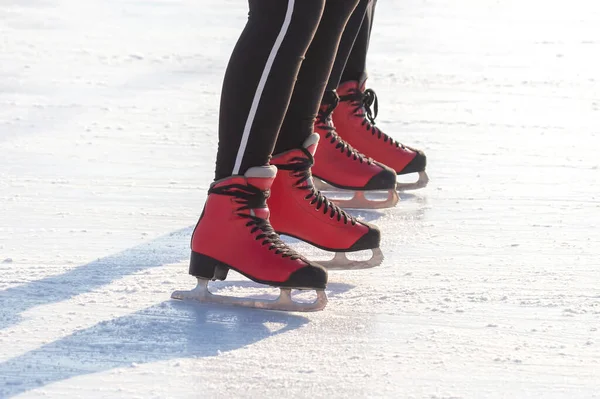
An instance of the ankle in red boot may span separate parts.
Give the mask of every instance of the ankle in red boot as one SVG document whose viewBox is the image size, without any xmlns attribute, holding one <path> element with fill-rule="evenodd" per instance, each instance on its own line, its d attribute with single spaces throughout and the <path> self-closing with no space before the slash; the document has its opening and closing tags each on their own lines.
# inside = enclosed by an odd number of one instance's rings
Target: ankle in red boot
<svg viewBox="0 0 600 399">
<path fill-rule="evenodd" d="M 425 171 L 426 165 L 426 155 L 421 151 L 402 144 L 388 136 L 375 126 L 375 121 L 378 111 L 378 102 L 375 92 L 371 89 L 365 89 L 367 82 L 349 81 L 340 85 L 337 90 L 340 100 L 339 105 L 333 113 L 332 119 L 340 136 L 364 154 L 392 168 L 399 175 L 418 173 L 419 177 L 418 181 L 414 183 L 397 183 L 397 190 L 411 190 L 425 187 L 429 180 Z"/>
<path fill-rule="evenodd" d="M 242 176 L 234 176 L 215 182 L 211 186 L 204 210 L 193 232 L 191 244 L 192 249 L 189 273 L 198 279 L 198 285 L 193 291 L 176 291 L 171 296 L 176 299 L 192 299 L 204 302 L 211 302 L 277 310 L 298 311 L 312 311 L 324 309 L 327 301 L 324 291 L 327 281 L 327 271 L 321 266 L 308 260 L 287 246 L 279 237 L 269 223 L 269 210 L 266 201 L 277 172 L 274 166 L 252 167 Z M 281 288 L 281 294 L 276 301 L 239 298 L 215 295 L 208 291 L 208 281 L 217 279 L 224 280 L 231 268 L 256 282 Z M 317 300 L 313 303 L 298 303 L 291 299 L 291 288 L 317 291 Z"/>
<path fill-rule="evenodd" d="M 312 172 L 318 187 L 324 190 L 339 189 L 354 191 L 354 197 L 349 200 L 333 200 L 340 206 L 347 208 L 367 208 L 374 209 L 386 208 L 395 206 L 399 199 L 395 189 L 396 183 L 396 173 L 390 168 L 360 153 L 338 135 L 331 119 L 332 113 L 339 101 L 336 92 L 327 92 L 315 123 L 315 131 L 323 138 L 314 155 L 315 164 L 312 168 Z M 364 194 L 369 191 L 387 191 L 387 197 L 383 200 L 371 200 L 366 198 Z"/>
<path fill-rule="evenodd" d="M 280 170 L 271 188 L 271 195 L 268 202 L 271 213 L 270 219 L 273 227 L 278 233 L 299 239 L 324 250 L 338 253 L 331 262 L 317 262 L 329 269 L 359 269 L 377 266 L 384 260 L 379 248 L 380 240 L 380 230 L 375 226 L 359 221 L 334 204 L 314 187 L 311 174 L 311 167 L 319 138 L 318 134 L 313 134 L 306 141 L 303 148 L 289 151 L 274 156 L 271 162 Z M 367 261 L 350 261 L 344 253 L 369 249 L 373 251 L 373 257 Z"/>
</svg>

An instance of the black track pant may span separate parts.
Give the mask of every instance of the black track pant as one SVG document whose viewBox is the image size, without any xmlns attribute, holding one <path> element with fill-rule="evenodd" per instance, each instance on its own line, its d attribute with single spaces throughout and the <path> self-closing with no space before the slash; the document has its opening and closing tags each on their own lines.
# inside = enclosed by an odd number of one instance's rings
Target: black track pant
<svg viewBox="0 0 600 399">
<path fill-rule="evenodd" d="M 327 90 L 333 90 L 337 88 L 340 83 L 351 81 L 363 81 L 367 78 L 366 63 L 367 55 L 373 23 L 374 13 L 377 0 L 361 0 L 353 13 L 345 31 L 342 37 L 331 76 L 327 86 Z"/>
<path fill-rule="evenodd" d="M 376 0 L 360 0 L 348 21 L 341 37 L 334 63 L 325 86 L 327 91 L 335 90 L 341 83 L 352 80 L 363 81 L 367 78 L 366 61 L 373 21 L 373 17 Z M 315 72 L 314 68 L 319 65 L 313 61 L 308 67 L 306 61 L 302 66 L 296 87 L 275 148 L 275 154 L 299 147 L 312 131 L 314 122 L 318 109 L 315 105 L 315 96 L 319 92 L 323 93 L 323 81 L 314 81 Z M 322 46 L 317 47 L 311 44 L 307 54 L 307 61 L 324 60 L 329 61 L 330 53 L 330 47 Z M 317 32 L 316 40 L 322 27 L 323 21 L 330 21 L 335 19 L 334 15 L 339 11 L 327 3 L 322 21 Z M 326 14 L 332 12 L 332 17 Z"/>
<path fill-rule="evenodd" d="M 282 149 L 297 148 L 312 131 L 312 125 L 331 71 L 340 39 L 346 23 L 359 0 L 249 0 L 250 11 L 248 21 L 234 49 L 227 68 L 222 91 L 219 120 L 219 142 L 215 176 L 217 180 L 228 176 L 244 174 L 248 168 L 268 164 L 278 138 L 286 139 Z"/>
</svg>

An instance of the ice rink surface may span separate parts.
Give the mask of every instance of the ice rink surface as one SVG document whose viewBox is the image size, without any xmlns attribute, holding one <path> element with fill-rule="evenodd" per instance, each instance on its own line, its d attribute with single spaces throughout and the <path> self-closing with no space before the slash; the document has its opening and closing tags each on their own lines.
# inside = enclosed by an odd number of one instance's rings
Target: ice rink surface
<svg viewBox="0 0 600 399">
<path fill-rule="evenodd" d="M 400 141 L 423 149 L 428 156 L 429 187 L 402 195 L 402 202 L 394 209 L 353 213 L 382 227 L 385 261 L 378 269 L 330 273 L 329 305 L 322 313 L 292 314 L 170 301 L 170 292 L 195 285 L 187 273 L 189 235 L 200 213 L 214 172 L 220 87 L 228 56 L 245 22 L 247 2 L 239 0 L 5 0 L 0 2 L 0 398 L 257 398 L 261 397 L 510 398 L 600 398 L 600 1 L 379 0 L 369 60 L 370 86 L 379 94 L 379 127 Z M 277 290 L 264 288 L 232 273 L 230 279 L 213 285 L 215 291 L 230 295 L 273 295 Z M 325 254 L 293 241 L 293 245 L 317 260 Z"/>
</svg>

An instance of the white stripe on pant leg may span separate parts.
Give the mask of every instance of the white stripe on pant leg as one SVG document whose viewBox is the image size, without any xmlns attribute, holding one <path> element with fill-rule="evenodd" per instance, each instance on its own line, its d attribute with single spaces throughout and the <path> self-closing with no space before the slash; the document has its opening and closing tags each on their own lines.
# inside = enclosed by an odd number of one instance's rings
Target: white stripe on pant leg
<svg viewBox="0 0 600 399">
<path fill-rule="evenodd" d="M 233 175 L 238 174 L 248 142 L 250 131 L 252 127 L 265 85 L 271 70 L 272 66 L 289 27 L 292 17 L 295 0 L 288 0 L 288 6 L 283 24 L 268 58 L 256 91 L 244 129 L 237 155 L 233 171 Z"/>
</svg>

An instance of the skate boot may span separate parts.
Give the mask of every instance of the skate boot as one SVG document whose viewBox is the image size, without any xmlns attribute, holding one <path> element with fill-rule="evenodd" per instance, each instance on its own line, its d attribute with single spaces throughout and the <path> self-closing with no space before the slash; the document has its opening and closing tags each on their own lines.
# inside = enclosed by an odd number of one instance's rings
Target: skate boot
<svg viewBox="0 0 600 399">
<path fill-rule="evenodd" d="M 329 269 L 347 270 L 369 268 L 381 264 L 383 256 L 379 248 L 380 240 L 380 233 L 377 227 L 359 221 L 335 205 L 318 191 L 313 185 L 311 174 L 311 166 L 319 138 L 318 134 L 311 134 L 304 144 L 304 148 L 288 151 L 273 157 L 271 163 L 279 168 L 279 173 L 272 186 L 268 204 L 271 211 L 271 222 L 274 229 L 280 234 L 294 237 L 326 251 L 337 252 L 333 260 L 319 263 Z M 344 253 L 371 249 L 373 253 L 369 261 L 353 261 L 348 259 Z"/>
<path fill-rule="evenodd" d="M 354 196 L 349 200 L 332 200 L 339 206 L 346 208 L 365 208 L 378 209 L 392 207 L 396 205 L 399 199 L 398 195 L 395 189 L 396 181 L 396 174 L 392 169 L 365 156 L 357 151 L 337 134 L 331 118 L 332 113 L 340 100 L 334 90 L 326 93 L 315 123 L 315 131 L 323 137 L 314 156 L 315 162 L 311 172 L 315 178 L 316 187 L 325 191 L 331 190 L 332 186 L 337 189 L 354 191 Z M 388 196 L 383 200 L 371 200 L 366 198 L 365 191 L 386 191 Z"/>
<path fill-rule="evenodd" d="M 340 135 L 358 150 L 395 170 L 398 175 L 403 175 L 411 173 L 418 173 L 419 177 L 416 183 L 397 183 L 397 190 L 412 190 L 425 187 L 429 180 L 425 171 L 426 165 L 426 156 L 422 151 L 406 146 L 394 140 L 375 126 L 375 121 L 378 111 L 378 102 L 375 92 L 371 89 L 365 90 L 365 82 L 349 81 L 340 85 L 337 91 L 340 98 L 340 103 L 333 114 L 333 121 Z"/>
<path fill-rule="evenodd" d="M 173 299 L 192 299 L 200 301 L 236 305 L 266 309 L 292 311 L 314 311 L 323 309 L 328 301 L 324 291 L 327 281 L 327 272 L 323 267 L 309 261 L 288 247 L 275 232 L 269 222 L 269 210 L 266 203 L 269 191 L 277 172 L 274 166 L 251 167 L 244 176 L 234 176 L 214 182 L 211 186 L 204 210 L 193 232 L 191 244 L 191 257 L 189 273 L 198 279 L 198 286 L 193 291 L 177 291 L 172 294 Z M 217 279 L 224 280 L 231 268 L 258 283 L 281 287 L 280 297 L 273 301 L 230 297 L 212 294 L 208 289 L 208 281 Z M 291 288 L 303 290 L 317 290 L 317 300 L 312 303 L 298 303 L 291 299 Z"/>
</svg>

